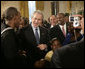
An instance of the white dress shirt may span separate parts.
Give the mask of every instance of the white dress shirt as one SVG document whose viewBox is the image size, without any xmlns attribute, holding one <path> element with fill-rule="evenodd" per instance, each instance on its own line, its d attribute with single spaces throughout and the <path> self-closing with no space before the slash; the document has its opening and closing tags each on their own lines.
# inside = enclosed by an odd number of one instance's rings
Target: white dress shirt
<svg viewBox="0 0 85 69">
<path fill-rule="evenodd" d="M 35 30 L 36 28 L 31 24 L 34 34 L 35 34 Z M 39 33 L 39 39 L 40 37 L 40 31 L 39 27 L 37 27 L 38 35 Z"/>
<path fill-rule="evenodd" d="M 67 33 L 66 30 L 67 30 L 66 27 L 66 22 L 64 25 L 65 35 Z M 62 31 L 62 27 L 64 26 L 60 25 L 59 25 Z"/>
</svg>

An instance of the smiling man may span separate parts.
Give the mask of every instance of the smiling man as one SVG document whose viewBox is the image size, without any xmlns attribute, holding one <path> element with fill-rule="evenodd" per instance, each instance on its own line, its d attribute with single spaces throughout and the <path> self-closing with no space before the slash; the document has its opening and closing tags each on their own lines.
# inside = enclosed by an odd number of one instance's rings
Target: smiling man
<svg viewBox="0 0 85 69">
<path fill-rule="evenodd" d="M 65 39 L 68 32 L 68 27 L 67 29 L 68 24 L 66 23 L 65 22 L 65 17 L 64 13 L 58 13 L 57 16 L 58 25 L 57 25 L 54 27 L 50 29 L 50 39 L 57 38 L 60 42 L 62 44 L 64 40 Z"/>
<path fill-rule="evenodd" d="M 66 45 L 60 48 L 55 50 L 55 51 L 52 57 L 52 59 L 51 59 L 52 61 L 51 61 L 51 66 L 52 66 L 52 68 L 84 68 L 84 37 L 79 41 Z M 83 33 L 84 33 L 84 17 L 82 17 L 82 19 L 80 20 L 80 27 L 76 27 L 76 28 L 81 28 L 81 30 L 83 30 Z M 75 16 L 78 16 L 81 17 L 80 15 L 75 15 Z M 84 34 L 83 34 L 84 35 Z"/>
<path fill-rule="evenodd" d="M 32 16 L 32 20 L 31 24 L 30 24 L 26 27 L 22 29 L 21 28 L 20 35 L 20 39 L 22 40 L 22 44 L 21 44 L 23 48 L 24 46 L 24 50 L 28 51 L 27 52 L 27 55 L 31 57 L 31 58 L 28 62 L 31 64 L 29 66 L 33 65 L 35 61 L 40 60 L 38 59 L 44 58 L 45 54 L 47 51 L 47 45 L 46 44 L 48 43 L 49 39 L 48 33 L 47 29 L 40 27 L 39 25 L 43 20 L 43 13 L 42 15 L 41 11 L 35 11 Z M 32 61 L 32 65 L 31 63 Z"/>
</svg>

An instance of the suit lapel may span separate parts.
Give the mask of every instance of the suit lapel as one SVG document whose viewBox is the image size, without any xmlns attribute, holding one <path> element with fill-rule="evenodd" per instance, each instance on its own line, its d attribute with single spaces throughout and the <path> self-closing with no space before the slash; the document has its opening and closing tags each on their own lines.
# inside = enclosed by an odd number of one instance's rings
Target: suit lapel
<svg viewBox="0 0 85 69">
<path fill-rule="evenodd" d="M 34 32 L 33 32 L 33 29 L 32 29 L 31 23 L 29 27 L 30 34 L 32 35 L 28 37 L 31 37 L 32 39 L 36 43 L 36 38 L 35 38 Z M 32 37 L 31 36 L 32 36 Z"/>
<path fill-rule="evenodd" d="M 39 26 L 40 30 L 40 44 L 42 42 L 44 35 L 43 29 L 40 27 Z"/>
<path fill-rule="evenodd" d="M 68 34 L 68 23 L 66 23 L 66 34 Z"/>
<path fill-rule="evenodd" d="M 61 35 L 64 37 L 63 33 L 59 25 L 58 26 L 57 28 L 59 29 Z"/>
<path fill-rule="evenodd" d="M 62 31 L 59 25 L 58 24 L 58 29 L 60 29 L 60 33 L 64 36 Z M 66 35 L 68 32 L 68 24 L 66 24 Z"/>
</svg>

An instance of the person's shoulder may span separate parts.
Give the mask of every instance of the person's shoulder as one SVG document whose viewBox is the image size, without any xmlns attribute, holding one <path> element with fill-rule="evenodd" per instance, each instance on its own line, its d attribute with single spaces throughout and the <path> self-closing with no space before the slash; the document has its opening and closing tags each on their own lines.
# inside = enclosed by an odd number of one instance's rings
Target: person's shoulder
<svg viewBox="0 0 85 69">
<path fill-rule="evenodd" d="M 71 46 L 69 45 L 65 45 L 67 46 L 61 46 L 63 47 L 56 49 L 59 51 L 65 51 L 71 49 Z"/>
<path fill-rule="evenodd" d="M 47 29 L 44 27 L 38 26 L 42 29 Z"/>
<path fill-rule="evenodd" d="M 40 29 L 42 29 L 44 31 L 48 31 L 48 29 L 44 27 L 40 27 L 39 25 Z"/>
<path fill-rule="evenodd" d="M 61 47 L 62 48 L 57 49 L 56 51 L 63 52 L 76 51 L 78 49 L 79 49 L 84 46 L 84 39 L 81 40 L 77 42 L 71 43 Z"/>
<path fill-rule="evenodd" d="M 1 34 L 1 38 L 13 37 L 15 36 L 15 34 L 14 29 L 10 29 L 6 31 Z"/>
<path fill-rule="evenodd" d="M 20 29 L 21 30 L 25 31 L 26 30 L 30 28 L 31 27 L 29 23 L 28 25 Z"/>
<path fill-rule="evenodd" d="M 55 50 L 55 53 L 59 53 L 59 54 L 63 55 L 73 50 L 73 46 L 72 48 L 71 44 L 69 44 L 64 46 L 63 46 Z"/>
<path fill-rule="evenodd" d="M 59 25 L 57 25 L 52 28 L 49 30 L 54 30 L 59 28 Z"/>
</svg>

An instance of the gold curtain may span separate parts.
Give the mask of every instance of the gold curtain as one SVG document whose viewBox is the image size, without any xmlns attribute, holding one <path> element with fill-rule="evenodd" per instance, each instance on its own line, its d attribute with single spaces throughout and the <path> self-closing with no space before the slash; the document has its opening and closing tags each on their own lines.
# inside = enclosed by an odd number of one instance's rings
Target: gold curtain
<svg viewBox="0 0 85 69">
<path fill-rule="evenodd" d="M 70 13 L 71 13 L 72 3 L 72 1 L 67 1 L 67 12 Z"/>
<path fill-rule="evenodd" d="M 29 11 L 28 6 L 28 1 L 20 1 L 20 8 L 21 16 L 29 18 L 29 14 L 28 11 L 29 13 L 28 9 Z"/>
<path fill-rule="evenodd" d="M 36 10 L 39 10 L 43 11 L 44 9 L 44 1 L 36 1 Z"/>
</svg>

